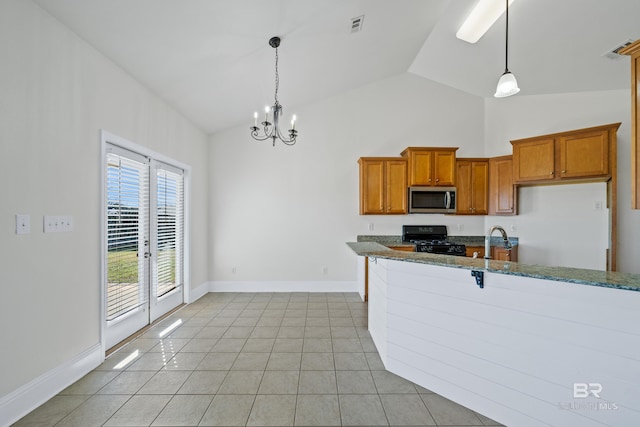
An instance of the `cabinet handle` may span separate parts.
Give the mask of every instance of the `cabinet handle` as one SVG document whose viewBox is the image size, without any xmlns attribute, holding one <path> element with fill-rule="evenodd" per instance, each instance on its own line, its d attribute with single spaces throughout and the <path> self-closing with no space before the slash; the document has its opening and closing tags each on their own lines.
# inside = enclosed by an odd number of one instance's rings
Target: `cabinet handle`
<svg viewBox="0 0 640 427">
<path fill-rule="evenodd" d="M 428 181 L 431 182 L 432 180 L 433 179 L 429 178 Z"/>
<path fill-rule="evenodd" d="M 436 178 L 436 182 L 439 182 L 439 178 Z"/>
<path fill-rule="evenodd" d="M 554 174 L 553 170 L 552 173 L 551 171 L 549 175 L 553 175 Z"/>
<path fill-rule="evenodd" d="M 562 173 L 565 174 L 566 172 L 566 170 L 562 170 Z"/>
</svg>

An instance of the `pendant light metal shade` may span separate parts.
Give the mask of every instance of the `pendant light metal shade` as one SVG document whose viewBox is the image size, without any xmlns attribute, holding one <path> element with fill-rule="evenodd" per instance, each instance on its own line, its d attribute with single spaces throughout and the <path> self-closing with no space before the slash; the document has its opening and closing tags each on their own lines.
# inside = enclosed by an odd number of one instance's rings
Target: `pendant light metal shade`
<svg viewBox="0 0 640 427">
<path fill-rule="evenodd" d="M 505 0 L 506 8 L 505 15 L 506 13 L 505 48 L 505 70 L 498 82 L 494 97 L 501 98 L 517 94 L 520 90 L 515 77 L 508 69 L 508 45 L 509 23 L 509 0 Z"/>
</svg>

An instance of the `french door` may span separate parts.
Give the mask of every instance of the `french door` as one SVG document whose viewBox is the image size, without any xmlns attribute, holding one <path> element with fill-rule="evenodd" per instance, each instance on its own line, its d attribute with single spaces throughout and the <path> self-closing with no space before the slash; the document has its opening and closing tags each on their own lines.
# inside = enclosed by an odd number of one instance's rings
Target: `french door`
<svg viewBox="0 0 640 427">
<path fill-rule="evenodd" d="M 184 199 L 184 173 L 180 169 L 115 145 L 107 143 L 105 147 L 105 253 L 104 284 L 105 342 L 108 349 L 133 334 L 183 302 L 183 261 Z"/>
</svg>

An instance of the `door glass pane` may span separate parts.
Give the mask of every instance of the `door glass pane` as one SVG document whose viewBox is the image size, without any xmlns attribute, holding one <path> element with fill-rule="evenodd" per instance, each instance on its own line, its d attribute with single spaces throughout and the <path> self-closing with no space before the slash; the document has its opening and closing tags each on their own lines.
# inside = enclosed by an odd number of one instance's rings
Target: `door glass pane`
<svg viewBox="0 0 640 427">
<path fill-rule="evenodd" d="M 156 218 L 157 228 L 156 232 L 157 244 L 156 251 L 157 259 L 155 280 L 157 297 L 164 295 L 182 285 L 182 245 L 183 223 L 183 175 L 162 169 L 157 169 L 157 195 Z"/>
<path fill-rule="evenodd" d="M 147 220 L 145 211 L 148 165 L 108 152 L 107 157 L 107 290 L 106 306 L 107 321 L 113 320 L 120 316 L 145 304 L 149 300 L 145 285 L 145 264 L 144 259 L 148 242 L 144 236 Z"/>
</svg>

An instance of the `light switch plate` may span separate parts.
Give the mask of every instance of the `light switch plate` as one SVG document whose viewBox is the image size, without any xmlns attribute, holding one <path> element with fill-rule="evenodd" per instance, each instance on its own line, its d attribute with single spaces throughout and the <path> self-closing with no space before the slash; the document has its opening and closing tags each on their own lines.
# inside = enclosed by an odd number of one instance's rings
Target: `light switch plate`
<svg viewBox="0 0 640 427">
<path fill-rule="evenodd" d="M 16 234 L 29 234 L 30 232 L 30 215 L 28 214 L 16 214 Z"/>
<path fill-rule="evenodd" d="M 52 233 L 69 232 L 73 231 L 73 216 L 66 215 L 64 216 L 53 216 L 47 215 L 43 217 L 43 231 L 46 233 Z"/>
</svg>

